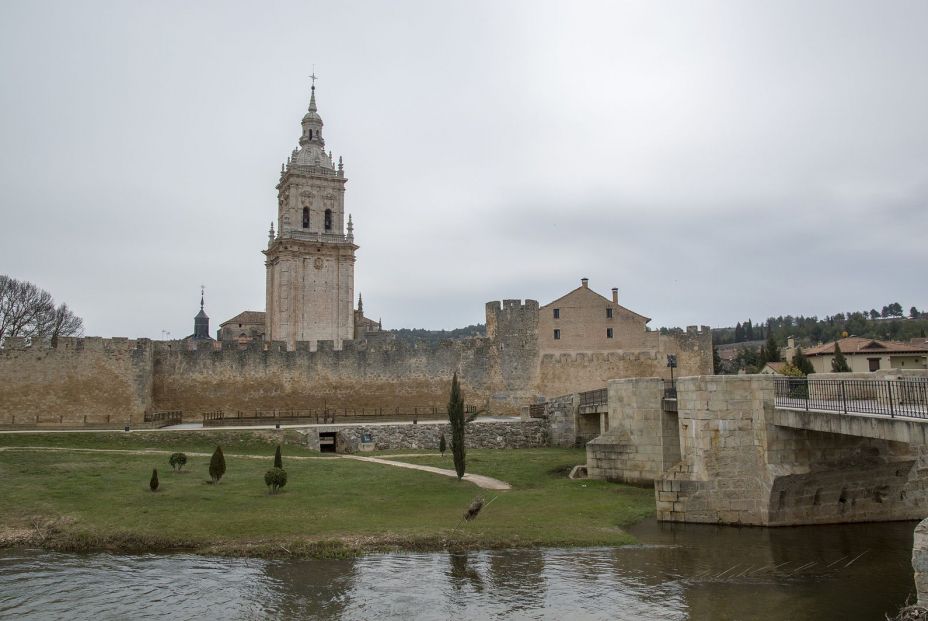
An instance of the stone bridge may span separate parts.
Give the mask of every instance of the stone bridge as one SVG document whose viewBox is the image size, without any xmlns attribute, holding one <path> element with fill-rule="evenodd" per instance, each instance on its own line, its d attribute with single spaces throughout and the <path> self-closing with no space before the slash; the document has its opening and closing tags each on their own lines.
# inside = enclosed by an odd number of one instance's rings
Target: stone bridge
<svg viewBox="0 0 928 621">
<path fill-rule="evenodd" d="M 693 376 L 677 380 L 677 400 L 665 399 L 662 379 L 618 379 L 608 382 L 608 419 L 605 433 L 587 443 L 589 477 L 655 486 L 658 520 L 671 521 L 777 526 L 782 525 L 921 519 L 928 515 L 928 418 L 927 378 L 913 377 L 901 381 L 887 403 L 877 392 L 887 387 L 871 379 L 874 394 L 860 395 L 837 383 L 756 376 Z"/>
</svg>

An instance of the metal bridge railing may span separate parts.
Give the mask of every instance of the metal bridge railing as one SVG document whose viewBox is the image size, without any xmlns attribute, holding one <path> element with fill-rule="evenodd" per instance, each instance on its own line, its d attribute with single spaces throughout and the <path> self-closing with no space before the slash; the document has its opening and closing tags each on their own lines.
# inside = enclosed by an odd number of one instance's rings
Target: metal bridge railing
<svg viewBox="0 0 928 621">
<path fill-rule="evenodd" d="M 578 393 L 580 397 L 579 407 L 590 406 L 597 406 L 606 405 L 608 402 L 608 392 L 606 388 Z"/>
<path fill-rule="evenodd" d="M 892 380 L 775 378 L 775 405 L 795 409 L 833 411 L 845 413 L 859 413 L 883 416 L 928 419 L 928 378 L 918 378 Z"/>
</svg>

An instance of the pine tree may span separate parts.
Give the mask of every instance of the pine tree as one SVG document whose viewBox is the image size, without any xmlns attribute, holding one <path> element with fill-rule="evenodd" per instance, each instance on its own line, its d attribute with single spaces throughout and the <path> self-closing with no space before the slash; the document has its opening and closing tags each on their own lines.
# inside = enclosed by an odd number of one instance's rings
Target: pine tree
<svg viewBox="0 0 928 621">
<path fill-rule="evenodd" d="M 744 337 L 747 341 L 751 341 L 755 340 L 754 328 L 751 320 L 749 319 L 744 325 Z"/>
<path fill-rule="evenodd" d="M 218 483 L 225 473 L 226 471 L 226 466 L 224 457 L 221 446 L 217 446 L 211 458 L 209 466 L 209 473 L 213 483 Z"/>
<path fill-rule="evenodd" d="M 803 352 L 801 348 L 797 348 L 792 360 L 792 365 L 800 371 L 805 376 L 815 372 L 815 370 L 811 362 Z"/>
<path fill-rule="evenodd" d="M 154 492 L 158 490 L 159 484 L 157 469 L 153 469 L 152 475 L 149 483 L 151 491 Z"/>
<path fill-rule="evenodd" d="M 452 432 L 451 447 L 455 469 L 459 480 L 465 475 L 465 422 L 464 403 L 457 376 L 456 371 L 453 376 L 450 397 L 447 409 Z"/>
<path fill-rule="evenodd" d="M 738 343 L 744 341 L 744 330 L 741 323 L 739 321 L 736 325 L 734 332 L 734 342 Z"/>
<path fill-rule="evenodd" d="M 274 459 L 274 468 L 283 469 L 282 460 L 281 447 L 279 444 L 276 448 Z"/>
<path fill-rule="evenodd" d="M 442 433 L 440 437 L 439 445 L 439 449 L 442 456 L 444 456 L 445 453 L 447 449 L 447 444 L 446 439 L 444 433 Z"/>
<path fill-rule="evenodd" d="M 841 351 L 839 344 L 835 342 L 834 357 L 832 360 L 831 365 L 833 372 L 850 372 L 851 370 L 847 362 L 845 357 Z"/>
</svg>

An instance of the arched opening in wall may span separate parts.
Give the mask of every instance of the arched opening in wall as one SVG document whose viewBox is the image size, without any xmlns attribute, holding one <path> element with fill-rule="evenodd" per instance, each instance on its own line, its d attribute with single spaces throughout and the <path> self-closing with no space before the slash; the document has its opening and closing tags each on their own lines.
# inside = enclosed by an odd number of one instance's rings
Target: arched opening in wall
<svg viewBox="0 0 928 621">
<path fill-rule="evenodd" d="M 313 136 L 313 131 L 311 128 L 309 131 L 309 139 L 312 140 Z"/>
<path fill-rule="evenodd" d="M 302 213 L 302 228 L 309 228 L 310 216 L 308 207 L 304 207 Z"/>
<path fill-rule="evenodd" d="M 326 231 L 332 230 L 332 213 L 331 209 L 326 209 L 324 215 L 324 227 Z"/>
</svg>

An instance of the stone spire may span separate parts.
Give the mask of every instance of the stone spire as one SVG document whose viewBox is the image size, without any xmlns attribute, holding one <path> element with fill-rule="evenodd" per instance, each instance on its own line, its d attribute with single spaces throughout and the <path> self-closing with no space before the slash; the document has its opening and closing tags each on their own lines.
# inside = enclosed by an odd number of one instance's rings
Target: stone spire
<svg viewBox="0 0 928 621">
<path fill-rule="evenodd" d="M 275 235 L 274 225 L 273 220 L 270 225 L 269 234 L 269 244 L 270 244 L 274 241 Z"/>
<path fill-rule="evenodd" d="M 363 302 L 361 293 L 359 291 L 358 302 L 358 306 L 357 310 L 359 314 L 363 317 Z"/>
<path fill-rule="evenodd" d="M 346 237 L 348 241 L 353 241 L 354 238 L 353 233 L 353 223 L 351 213 L 349 215 L 347 226 L 347 233 Z"/>
<path fill-rule="evenodd" d="M 209 332 L 209 318 L 205 312 L 204 307 L 204 297 L 205 287 L 201 284 L 201 291 L 200 310 L 195 317 L 194 324 L 194 330 L 193 339 L 210 339 Z"/>
<path fill-rule="evenodd" d="M 311 88 L 311 97 L 307 113 L 304 116 L 301 123 L 302 127 L 302 134 L 299 141 L 300 147 L 305 147 L 308 145 L 318 145 L 321 149 L 325 144 L 322 134 L 323 121 L 318 113 L 315 95 L 315 77 L 313 74 L 313 84 Z"/>
</svg>

